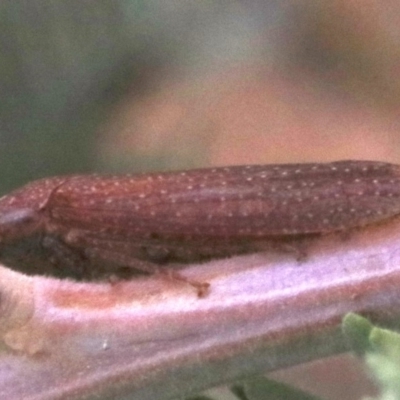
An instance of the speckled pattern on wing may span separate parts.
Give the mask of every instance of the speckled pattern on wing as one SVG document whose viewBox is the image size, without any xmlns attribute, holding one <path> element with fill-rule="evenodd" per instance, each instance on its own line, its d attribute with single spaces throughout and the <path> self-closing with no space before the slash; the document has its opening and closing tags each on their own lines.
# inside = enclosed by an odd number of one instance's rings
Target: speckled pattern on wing
<svg viewBox="0 0 400 400">
<path fill-rule="evenodd" d="M 331 232 L 372 224 L 400 213 L 400 170 L 398 166 L 385 163 L 362 161 L 342 161 L 322 164 L 304 164 L 236 166 L 154 174 L 115 176 L 76 176 L 68 179 L 54 191 L 48 205 L 52 223 L 67 228 L 84 230 L 94 234 L 107 235 L 111 238 L 132 237 L 155 234 L 159 236 L 224 237 L 257 237 Z"/>
</svg>

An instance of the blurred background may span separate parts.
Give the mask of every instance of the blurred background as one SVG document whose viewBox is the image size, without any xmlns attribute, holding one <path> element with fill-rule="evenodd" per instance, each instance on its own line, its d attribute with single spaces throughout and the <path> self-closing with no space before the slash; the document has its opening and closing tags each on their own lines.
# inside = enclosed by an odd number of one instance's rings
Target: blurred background
<svg viewBox="0 0 400 400">
<path fill-rule="evenodd" d="M 400 162 L 400 1 L 297 0 L 187 1 L 135 0 L 99 1 L 89 0 L 12 0 L 0 4 L 0 38 L 1 52 L 0 75 L 0 191 L 4 193 L 31 180 L 50 175 L 90 172 L 130 172 L 238 164 L 321 161 L 344 159 L 367 159 Z M 361 377 L 357 362 L 348 357 L 332 361 L 329 367 L 304 366 L 279 378 L 292 380 L 329 399 L 354 399 L 373 390 Z M 317 389 L 316 381 L 326 387 Z"/>
</svg>

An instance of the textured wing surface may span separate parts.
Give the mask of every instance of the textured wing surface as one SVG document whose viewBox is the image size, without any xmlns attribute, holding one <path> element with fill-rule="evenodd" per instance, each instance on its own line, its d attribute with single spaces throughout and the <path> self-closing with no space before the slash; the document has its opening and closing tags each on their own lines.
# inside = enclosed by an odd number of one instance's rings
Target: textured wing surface
<svg viewBox="0 0 400 400">
<path fill-rule="evenodd" d="M 322 164 L 296 164 L 239 166 L 154 174 L 115 176 L 78 176 L 70 178 L 56 190 L 49 202 L 50 218 L 56 225 L 88 231 L 92 233 L 117 238 L 155 235 L 163 237 L 173 236 L 244 237 L 257 237 L 331 232 L 377 223 L 400 213 L 400 170 L 398 166 L 385 163 L 362 161 L 342 161 Z"/>
</svg>

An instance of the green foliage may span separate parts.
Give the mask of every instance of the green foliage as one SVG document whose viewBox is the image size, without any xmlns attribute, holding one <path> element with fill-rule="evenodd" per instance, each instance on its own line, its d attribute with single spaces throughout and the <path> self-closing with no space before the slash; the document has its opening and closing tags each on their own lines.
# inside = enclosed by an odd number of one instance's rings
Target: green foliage
<svg viewBox="0 0 400 400">
<path fill-rule="evenodd" d="M 343 318 L 342 325 L 342 329 L 343 333 L 351 348 L 357 355 L 361 356 L 365 354 L 365 352 L 371 349 L 369 339 L 371 332 L 374 327 L 367 319 L 353 313 L 349 313 Z"/>
<path fill-rule="evenodd" d="M 348 314 L 343 321 L 343 330 L 347 338 L 352 345 L 355 352 L 364 357 L 367 366 L 380 389 L 380 395 L 376 400 L 400 400 L 400 334 L 389 330 L 373 326 L 367 319 L 355 314 Z"/>
<path fill-rule="evenodd" d="M 241 400 L 317 400 L 318 398 L 295 388 L 289 386 L 283 383 L 271 380 L 264 377 L 257 377 L 240 384 L 233 385 L 231 389 L 234 394 Z"/>
</svg>

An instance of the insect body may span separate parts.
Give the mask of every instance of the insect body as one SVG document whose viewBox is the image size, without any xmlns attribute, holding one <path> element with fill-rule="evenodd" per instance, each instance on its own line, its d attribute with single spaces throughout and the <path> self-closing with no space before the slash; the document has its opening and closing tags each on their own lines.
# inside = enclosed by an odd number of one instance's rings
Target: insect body
<svg viewBox="0 0 400 400">
<path fill-rule="evenodd" d="M 87 175 L 48 178 L 31 183 L 0 199 L 0 244 L 8 264 L 17 267 L 7 253 L 8 247 L 19 243 L 28 238 L 35 237 L 35 246 L 42 246 L 52 253 L 61 265 L 75 264 L 78 257 L 84 264 L 97 260 L 121 266 L 143 269 L 143 265 L 195 261 L 261 250 L 265 243 L 362 227 L 389 219 L 400 213 L 400 166 L 385 163 L 362 161 L 342 161 L 322 164 L 254 165 L 191 170 L 176 172 L 113 176 Z"/>
</svg>

